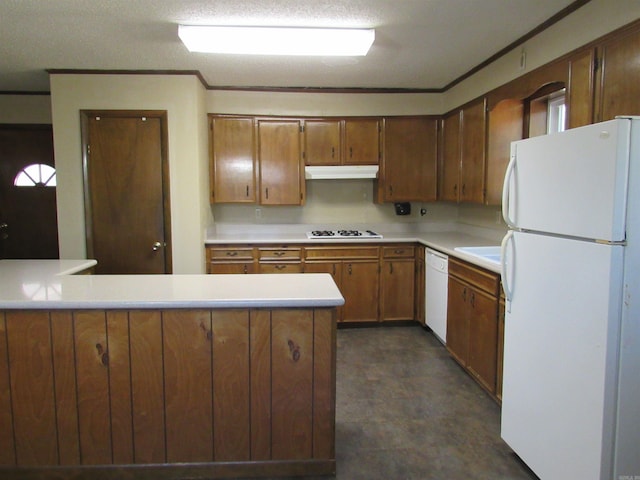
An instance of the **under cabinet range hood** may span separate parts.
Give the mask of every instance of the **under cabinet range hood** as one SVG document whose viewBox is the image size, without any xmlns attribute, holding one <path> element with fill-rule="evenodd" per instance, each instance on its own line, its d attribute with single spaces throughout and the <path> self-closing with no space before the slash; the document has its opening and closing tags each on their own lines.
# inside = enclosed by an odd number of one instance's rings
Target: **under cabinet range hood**
<svg viewBox="0 0 640 480">
<path fill-rule="evenodd" d="M 339 166 L 305 166 L 305 179 L 310 180 L 335 179 L 373 179 L 377 178 L 378 170 L 379 169 L 378 165 L 343 165 Z"/>
</svg>

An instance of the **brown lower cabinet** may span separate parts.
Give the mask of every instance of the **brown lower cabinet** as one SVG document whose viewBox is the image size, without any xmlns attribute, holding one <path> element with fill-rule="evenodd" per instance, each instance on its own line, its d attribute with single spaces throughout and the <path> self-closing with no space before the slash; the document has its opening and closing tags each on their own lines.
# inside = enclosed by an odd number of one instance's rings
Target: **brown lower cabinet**
<svg viewBox="0 0 640 480">
<path fill-rule="evenodd" d="M 424 306 L 416 301 L 416 296 L 423 298 L 417 291 L 418 285 L 423 287 L 424 259 L 420 260 L 419 272 L 416 266 L 416 244 L 407 242 L 395 244 L 328 244 L 268 245 L 227 244 L 206 247 L 207 273 L 219 274 L 232 273 L 330 273 L 345 299 L 345 304 L 337 309 L 337 321 L 343 323 L 359 323 L 405 321 L 413 321 L 424 317 Z"/>
<path fill-rule="evenodd" d="M 0 478 L 76 478 L 80 475 L 114 479 L 145 474 L 145 478 L 213 478 L 264 475 L 317 475 L 335 473 L 335 309 L 290 309 L 0 311 Z"/>
<path fill-rule="evenodd" d="M 446 345 L 455 360 L 470 373 L 473 378 L 494 397 L 501 388 L 498 384 L 498 364 L 501 357 L 499 350 L 499 301 L 500 279 L 499 275 L 455 258 L 449 257 L 449 268 L 447 331 Z"/>
</svg>

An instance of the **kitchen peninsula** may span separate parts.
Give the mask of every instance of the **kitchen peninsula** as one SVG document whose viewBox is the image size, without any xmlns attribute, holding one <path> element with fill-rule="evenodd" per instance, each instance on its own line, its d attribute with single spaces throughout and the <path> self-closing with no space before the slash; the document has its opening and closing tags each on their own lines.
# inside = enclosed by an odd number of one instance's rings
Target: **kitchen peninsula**
<svg viewBox="0 0 640 480">
<path fill-rule="evenodd" d="M 37 478 L 75 478 L 79 476 L 173 478 L 212 478 L 248 476 L 315 475 L 335 473 L 335 309 L 345 301 L 329 274 L 277 276 L 265 275 L 69 275 L 92 267 L 91 261 L 0 261 L 0 266 L 0 476 L 18 479 Z"/>
</svg>

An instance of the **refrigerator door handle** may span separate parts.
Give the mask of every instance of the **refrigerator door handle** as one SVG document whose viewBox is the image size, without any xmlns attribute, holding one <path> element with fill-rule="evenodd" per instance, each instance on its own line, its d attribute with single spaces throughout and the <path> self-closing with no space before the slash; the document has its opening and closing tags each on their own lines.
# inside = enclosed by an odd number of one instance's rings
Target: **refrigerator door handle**
<svg viewBox="0 0 640 480">
<path fill-rule="evenodd" d="M 511 178 L 515 168 L 516 159 L 516 155 L 512 155 L 506 170 L 505 175 L 503 186 L 502 197 L 502 215 L 504 220 L 508 227 L 512 228 L 515 226 L 515 222 L 509 217 L 509 203 L 511 196 L 510 187 L 509 189 Z"/>
<path fill-rule="evenodd" d="M 509 279 L 507 268 L 506 256 L 508 247 L 513 241 L 514 232 L 511 230 L 509 230 L 503 239 L 501 245 L 501 275 L 502 283 L 505 295 L 505 299 L 507 304 L 507 308 L 510 309 L 510 303 L 512 299 L 513 293 L 512 286 Z M 515 254 L 512 261 L 512 272 L 515 267 Z"/>
</svg>

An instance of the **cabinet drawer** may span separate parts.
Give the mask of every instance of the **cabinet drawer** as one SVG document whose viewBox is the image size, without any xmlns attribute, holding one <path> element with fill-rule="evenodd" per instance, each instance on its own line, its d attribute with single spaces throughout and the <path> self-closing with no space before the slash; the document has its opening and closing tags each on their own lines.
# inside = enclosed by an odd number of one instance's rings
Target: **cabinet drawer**
<svg viewBox="0 0 640 480">
<path fill-rule="evenodd" d="M 299 263 L 283 263 L 267 262 L 265 263 L 259 263 L 259 269 L 260 273 L 266 274 L 273 273 L 303 273 L 302 264 L 298 262 Z"/>
<path fill-rule="evenodd" d="M 301 256 L 301 248 L 296 248 L 284 247 L 282 248 L 259 248 L 258 253 L 258 257 L 260 261 L 269 261 L 292 260 L 300 260 Z"/>
<path fill-rule="evenodd" d="M 338 246 L 330 246 L 326 247 L 305 247 L 305 259 L 309 260 L 320 259 L 377 259 L 379 255 L 379 247 L 360 247 Z"/>
<path fill-rule="evenodd" d="M 411 245 L 397 245 L 395 246 L 387 246 L 383 247 L 383 258 L 414 258 L 415 254 L 415 247 Z"/>
<path fill-rule="evenodd" d="M 249 247 L 235 248 L 237 247 L 209 247 L 207 250 L 208 262 L 235 261 L 242 261 L 253 260 L 253 248 Z"/>
<path fill-rule="evenodd" d="M 449 257 L 449 262 L 448 267 L 450 276 L 454 276 L 465 281 L 478 288 L 496 297 L 499 295 L 499 289 L 500 279 L 499 275 L 459 260 L 453 257 Z"/>
</svg>

